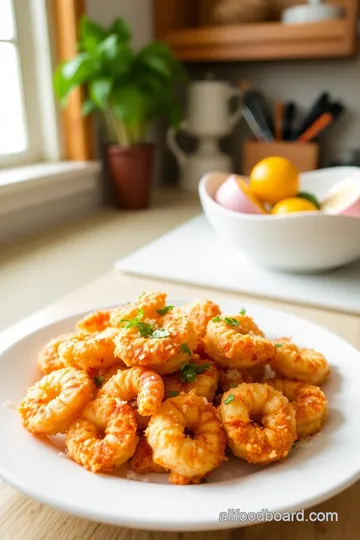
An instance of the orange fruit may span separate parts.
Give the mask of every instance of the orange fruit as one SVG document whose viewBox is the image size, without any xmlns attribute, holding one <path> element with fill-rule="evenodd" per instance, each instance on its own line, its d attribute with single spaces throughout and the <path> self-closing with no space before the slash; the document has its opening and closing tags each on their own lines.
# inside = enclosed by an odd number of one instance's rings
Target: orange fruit
<svg viewBox="0 0 360 540">
<path fill-rule="evenodd" d="M 299 189 L 299 173 L 296 167 L 286 158 L 273 156 L 266 158 L 259 162 L 252 170 L 250 176 L 250 186 L 253 193 L 257 196 L 260 201 L 275 204 L 283 199 L 295 197 Z"/>
<path fill-rule="evenodd" d="M 313 203 L 306 199 L 299 198 L 290 198 L 283 200 L 279 202 L 272 208 L 271 213 L 279 215 L 280 214 L 286 214 L 290 213 L 299 212 L 318 211 L 318 208 Z"/>
</svg>

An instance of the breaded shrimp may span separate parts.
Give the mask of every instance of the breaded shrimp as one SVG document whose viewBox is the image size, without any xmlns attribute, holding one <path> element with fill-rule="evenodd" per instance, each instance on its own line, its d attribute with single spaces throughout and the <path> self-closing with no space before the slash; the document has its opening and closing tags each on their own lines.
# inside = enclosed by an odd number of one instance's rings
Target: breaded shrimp
<svg viewBox="0 0 360 540">
<path fill-rule="evenodd" d="M 38 365 L 43 374 L 48 374 L 54 371 L 66 367 L 63 359 L 59 355 L 58 349 L 61 344 L 69 340 L 75 334 L 63 334 L 55 338 L 51 339 L 41 350 L 38 356 Z"/>
<path fill-rule="evenodd" d="M 66 443 L 69 457 L 92 472 L 109 472 L 124 463 L 134 454 L 138 440 L 136 432 L 137 428 L 133 410 L 129 405 L 116 398 L 104 396 L 90 402 L 83 411 L 80 417 L 75 420 L 69 428 L 66 438 Z"/>
<path fill-rule="evenodd" d="M 82 333 L 97 333 L 101 332 L 107 328 L 111 326 L 110 321 L 110 316 L 113 310 L 111 309 L 105 309 L 89 313 L 82 318 L 76 325 L 77 329 Z"/>
<path fill-rule="evenodd" d="M 141 437 L 136 448 L 136 450 L 130 462 L 130 468 L 134 473 L 138 474 L 159 473 L 163 473 L 167 471 L 164 468 L 153 461 L 153 456 L 151 448 L 148 443 L 145 437 Z"/>
<path fill-rule="evenodd" d="M 296 427 L 298 438 L 306 437 L 315 434 L 320 430 L 328 415 L 328 408 L 326 396 L 319 387 L 298 381 L 286 379 L 276 378 L 268 381 L 268 384 L 280 391 L 289 400 L 295 411 Z"/>
<path fill-rule="evenodd" d="M 216 410 L 206 399 L 191 392 L 174 398 L 170 398 L 164 401 L 157 413 L 153 415 L 145 432 L 147 440 L 153 452 L 153 460 L 159 465 L 170 471 L 169 479 L 171 483 L 179 484 L 198 483 L 225 460 L 225 433 L 218 419 Z"/>
<path fill-rule="evenodd" d="M 175 308 L 175 310 L 184 314 L 193 322 L 197 338 L 196 351 L 200 354 L 205 354 L 204 345 L 204 339 L 208 322 L 215 317 L 220 314 L 220 309 L 218 305 L 209 300 L 200 300 Z"/>
<path fill-rule="evenodd" d="M 193 391 L 199 396 L 206 397 L 208 401 L 213 402 L 219 379 L 219 373 L 214 363 L 207 359 L 202 359 L 196 354 L 188 363 L 184 363 L 181 371 L 170 375 L 163 376 L 166 398 L 170 397 L 174 397 L 182 392 L 187 393 Z"/>
<path fill-rule="evenodd" d="M 233 317 L 217 317 L 209 322 L 207 328 L 206 336 L 204 341 L 206 350 L 210 358 L 225 368 L 233 368 L 246 369 L 254 366 L 268 363 L 273 357 L 275 353 L 275 349 L 274 345 L 271 341 L 267 340 L 251 318 L 245 315 L 237 315 Z"/>
<path fill-rule="evenodd" d="M 174 372 L 180 368 L 181 364 L 189 359 L 196 345 L 196 337 L 193 325 L 185 315 L 170 312 L 166 314 L 153 319 L 144 318 L 143 314 L 133 321 L 126 322 L 115 339 L 115 354 L 129 366 L 147 366 L 162 374 Z"/>
<path fill-rule="evenodd" d="M 95 390 L 95 387 L 85 371 L 81 371 L 73 368 L 63 368 L 46 375 L 39 381 L 29 388 L 26 395 L 20 404 L 18 409 L 22 418 L 23 426 L 30 432 L 36 434 L 51 435 L 55 435 L 59 433 L 64 433 L 81 411 L 92 398 Z"/>
<path fill-rule="evenodd" d="M 161 377 L 156 373 L 148 368 L 140 367 L 134 367 L 124 370 L 120 370 L 107 381 L 102 387 L 98 394 L 99 397 L 105 395 L 125 401 L 131 401 L 137 398 L 137 405 L 139 413 L 144 416 L 149 416 L 155 413 L 161 404 L 164 396 L 164 385 Z"/>
<path fill-rule="evenodd" d="M 158 317 L 158 310 L 165 309 L 167 294 L 162 292 L 152 292 L 150 293 L 144 293 L 132 303 L 125 305 L 113 310 L 113 311 L 110 317 L 110 322 L 112 326 L 121 328 L 123 319 L 132 319 L 136 317 L 139 311 L 143 311 L 145 318 L 153 318 Z"/>
<path fill-rule="evenodd" d="M 82 334 L 74 336 L 67 341 L 60 344 L 59 349 L 59 354 L 66 365 L 86 370 L 108 368 L 119 362 L 119 359 L 115 356 L 114 351 L 115 347 L 114 340 L 120 331 L 117 328 L 109 328 L 97 334 Z"/>
<path fill-rule="evenodd" d="M 253 383 L 242 383 L 237 387 L 223 394 L 220 406 L 220 415 L 227 437 L 228 444 L 235 455 L 251 463 L 264 465 L 283 458 L 287 456 L 296 438 L 295 410 L 284 395 L 267 384 Z"/>
<path fill-rule="evenodd" d="M 127 366 L 119 360 L 115 364 L 109 368 L 91 369 L 87 371 L 90 377 L 93 381 L 98 389 L 102 387 L 108 380 L 120 370 L 127 369 Z"/>
<path fill-rule="evenodd" d="M 276 350 L 275 354 L 271 362 L 271 367 L 275 372 L 283 377 L 302 381 L 311 384 L 318 385 L 324 382 L 330 371 L 328 364 L 324 356 L 320 353 L 312 349 L 299 347 L 293 343 L 287 338 L 282 338 L 274 341 Z"/>
<path fill-rule="evenodd" d="M 236 387 L 240 384 L 244 382 L 262 382 L 265 374 L 265 366 L 261 365 L 257 365 L 252 368 L 242 370 L 235 368 L 229 369 L 219 368 L 219 385 L 220 389 L 224 392 Z"/>
</svg>

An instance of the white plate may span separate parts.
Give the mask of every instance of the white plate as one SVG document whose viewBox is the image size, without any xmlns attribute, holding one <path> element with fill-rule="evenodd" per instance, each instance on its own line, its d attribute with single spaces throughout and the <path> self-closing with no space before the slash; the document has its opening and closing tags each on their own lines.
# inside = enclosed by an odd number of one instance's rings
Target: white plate
<svg viewBox="0 0 360 540">
<path fill-rule="evenodd" d="M 286 460 L 265 468 L 256 467 L 234 458 L 214 472 L 207 484 L 184 486 L 167 485 L 166 475 L 152 475 L 148 483 L 131 480 L 117 476 L 91 474 L 67 458 L 59 456 L 59 449 L 32 436 L 23 429 L 16 410 L 4 407 L 0 416 L 0 475 L 8 482 L 24 493 L 42 502 L 64 511 L 98 521 L 134 528 L 171 531 L 204 530 L 238 527 L 250 522 L 219 522 L 219 513 L 238 508 L 243 512 L 260 512 L 263 508 L 273 512 L 295 511 L 314 505 L 336 494 L 357 480 L 360 475 L 360 461 L 358 453 L 360 434 L 357 413 L 360 409 L 360 353 L 336 335 L 307 321 L 286 313 L 249 304 L 244 306 L 232 302 L 221 302 L 223 311 L 232 314 L 245 307 L 269 337 L 292 336 L 299 345 L 314 347 L 325 354 L 332 368 L 331 374 L 324 387 L 329 403 L 329 418 L 322 431 L 311 439 L 311 443 L 297 446 Z M 81 315 L 76 315 L 45 327 L 21 339 L 0 355 L 0 403 L 11 402 L 17 404 L 24 395 L 25 387 L 37 379 L 36 356 L 39 348 L 52 337 L 71 330 Z"/>
</svg>

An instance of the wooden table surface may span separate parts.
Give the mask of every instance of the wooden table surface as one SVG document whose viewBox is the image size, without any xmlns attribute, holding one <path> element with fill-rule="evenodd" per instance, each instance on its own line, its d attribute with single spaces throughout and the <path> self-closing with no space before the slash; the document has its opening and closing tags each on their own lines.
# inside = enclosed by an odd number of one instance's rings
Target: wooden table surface
<svg viewBox="0 0 360 540">
<path fill-rule="evenodd" d="M 295 523 L 269 523 L 248 527 L 219 532 L 177 533 L 150 532 L 126 529 L 101 524 L 62 513 L 28 498 L 0 480 L 0 540 L 176 540 L 228 540 L 232 539 L 255 540 L 263 540 L 271 538 L 282 540 L 358 540 L 360 527 L 360 514 L 358 508 L 360 497 L 360 484 L 357 483 L 339 495 L 318 506 L 314 507 L 314 511 L 327 511 L 338 512 L 338 522 L 332 523 L 313 522 Z M 50 307 L 17 324 L 5 332 L 0 337 L 0 347 L 10 343 L 22 334 L 42 325 L 76 312 L 91 309 L 96 306 L 109 305 L 136 297 L 145 290 L 166 290 L 172 299 L 206 297 L 212 298 L 235 299 L 239 302 L 250 301 L 281 309 L 309 319 L 337 333 L 360 349 L 360 317 L 264 299 L 255 299 L 242 295 L 215 291 L 123 275 L 113 270 L 94 282 L 82 288 Z"/>
</svg>

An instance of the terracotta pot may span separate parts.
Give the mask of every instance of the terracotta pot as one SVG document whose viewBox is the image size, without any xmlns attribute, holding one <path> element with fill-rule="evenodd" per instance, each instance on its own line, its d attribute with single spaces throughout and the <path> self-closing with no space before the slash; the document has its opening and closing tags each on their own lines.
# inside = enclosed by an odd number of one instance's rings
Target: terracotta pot
<svg viewBox="0 0 360 540">
<path fill-rule="evenodd" d="M 115 188 L 116 198 L 116 206 L 121 209 L 134 210 L 144 209 L 149 207 L 151 187 L 152 183 L 155 145 L 146 143 L 133 146 L 128 148 L 124 148 L 117 145 L 108 145 L 106 149 L 107 163 L 110 176 Z"/>
</svg>

